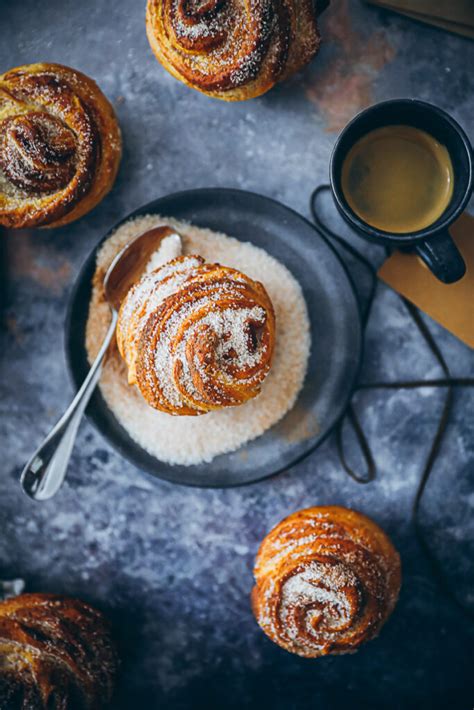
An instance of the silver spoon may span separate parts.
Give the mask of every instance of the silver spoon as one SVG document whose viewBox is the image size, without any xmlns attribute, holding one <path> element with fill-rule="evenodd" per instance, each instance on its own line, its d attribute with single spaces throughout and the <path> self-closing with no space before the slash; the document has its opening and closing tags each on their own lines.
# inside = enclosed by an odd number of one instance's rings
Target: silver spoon
<svg viewBox="0 0 474 710">
<path fill-rule="evenodd" d="M 166 226 L 161 226 L 148 231 L 138 237 L 124 247 L 115 258 L 104 276 L 104 292 L 111 309 L 112 320 L 98 354 L 85 380 L 67 410 L 25 466 L 20 479 L 24 491 L 33 499 L 42 501 L 53 497 L 63 483 L 81 419 L 100 376 L 103 360 L 115 333 L 120 305 L 130 288 L 141 276 L 152 255 L 159 248 L 162 239 L 177 232 Z"/>
</svg>

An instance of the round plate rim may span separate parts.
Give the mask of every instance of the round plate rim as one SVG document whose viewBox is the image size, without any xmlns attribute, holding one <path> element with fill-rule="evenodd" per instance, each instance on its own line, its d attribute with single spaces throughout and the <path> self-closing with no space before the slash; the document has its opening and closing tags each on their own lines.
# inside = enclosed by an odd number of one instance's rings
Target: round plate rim
<svg viewBox="0 0 474 710">
<path fill-rule="evenodd" d="M 308 457 L 326 440 L 342 418 L 353 394 L 355 385 L 361 369 L 364 348 L 361 307 L 353 279 L 346 265 L 332 243 L 312 222 L 294 209 L 271 197 L 251 191 L 226 187 L 199 187 L 165 194 L 136 208 L 115 223 L 99 240 L 85 258 L 80 267 L 68 299 L 64 327 L 64 346 L 68 375 L 76 393 L 79 388 L 72 360 L 72 355 L 69 345 L 73 306 L 76 302 L 77 294 L 83 283 L 85 271 L 89 265 L 90 259 L 97 254 L 98 250 L 107 238 L 123 224 L 139 214 L 146 214 L 147 209 L 156 212 L 156 204 L 166 200 L 178 200 L 213 193 L 237 194 L 241 196 L 250 196 L 271 204 L 284 211 L 311 228 L 330 250 L 346 276 L 350 291 L 354 299 L 359 337 L 357 357 L 347 395 L 324 433 L 305 451 L 300 454 L 289 464 L 251 480 L 238 482 L 216 484 L 216 483 L 203 484 L 190 481 L 177 481 L 163 473 L 151 470 L 138 465 L 125 444 L 117 441 L 102 430 L 101 425 L 95 420 L 94 413 L 87 407 L 85 413 L 87 419 L 114 450 L 143 473 L 171 484 L 193 488 L 216 489 L 238 488 L 255 484 L 271 478 L 291 469 Z M 156 459 L 165 467 L 171 465 Z"/>
</svg>

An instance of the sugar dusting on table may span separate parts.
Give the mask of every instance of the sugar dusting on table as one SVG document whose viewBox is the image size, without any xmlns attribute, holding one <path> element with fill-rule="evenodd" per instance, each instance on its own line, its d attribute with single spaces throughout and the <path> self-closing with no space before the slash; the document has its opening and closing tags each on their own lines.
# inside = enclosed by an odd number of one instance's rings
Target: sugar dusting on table
<svg viewBox="0 0 474 710">
<path fill-rule="evenodd" d="M 109 307 L 105 300 L 102 283 L 104 273 L 118 251 L 137 235 L 162 224 L 167 224 L 181 235 L 183 254 L 199 254 L 209 262 L 216 262 L 238 269 L 250 277 L 263 283 L 273 303 L 276 316 L 276 346 L 272 368 L 258 397 L 240 406 L 211 412 L 199 417 L 174 417 L 150 407 L 142 397 L 137 388 L 128 385 L 126 366 L 115 347 L 105 362 L 99 385 L 104 399 L 120 423 L 134 440 L 150 454 L 167 463 L 186 465 L 208 462 L 220 454 L 233 451 L 262 434 L 282 418 L 292 408 L 303 385 L 310 351 L 310 330 L 307 309 L 300 285 L 286 267 L 260 248 L 225 235 L 166 218 L 150 215 L 125 223 L 104 243 L 97 256 L 97 264 L 86 332 L 86 345 L 89 361 L 93 360 L 100 347 L 110 320 Z M 161 259 L 168 260 L 176 256 L 177 242 L 170 237 L 162 252 L 154 257 L 150 266 L 156 269 Z"/>
</svg>

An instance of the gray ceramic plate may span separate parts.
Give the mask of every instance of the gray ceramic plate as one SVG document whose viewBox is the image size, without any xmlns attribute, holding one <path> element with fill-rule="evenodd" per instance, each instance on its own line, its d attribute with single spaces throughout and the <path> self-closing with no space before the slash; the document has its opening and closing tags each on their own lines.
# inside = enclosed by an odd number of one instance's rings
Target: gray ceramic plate
<svg viewBox="0 0 474 710">
<path fill-rule="evenodd" d="M 361 359 L 361 329 L 359 309 L 352 284 L 344 266 L 332 248 L 308 221 L 290 209 L 266 197 L 237 190 L 216 188 L 187 191 L 163 197 L 142 207 L 126 217 L 125 221 L 140 215 L 156 213 L 177 218 L 251 242 L 263 248 L 286 265 L 301 284 L 310 314 L 312 337 L 312 350 L 307 377 L 296 406 L 283 420 L 261 436 L 233 453 L 218 456 L 209 464 L 188 466 L 168 465 L 152 457 L 132 440 L 116 419 L 97 389 L 86 412 L 99 430 L 118 451 L 137 466 L 153 475 L 175 483 L 209 487 L 236 486 L 256 481 L 289 468 L 316 448 L 340 418 L 350 398 Z M 72 378 L 77 389 L 86 375 L 88 367 L 84 343 L 85 329 L 98 244 L 83 265 L 72 294 L 66 324 L 66 352 Z"/>
</svg>

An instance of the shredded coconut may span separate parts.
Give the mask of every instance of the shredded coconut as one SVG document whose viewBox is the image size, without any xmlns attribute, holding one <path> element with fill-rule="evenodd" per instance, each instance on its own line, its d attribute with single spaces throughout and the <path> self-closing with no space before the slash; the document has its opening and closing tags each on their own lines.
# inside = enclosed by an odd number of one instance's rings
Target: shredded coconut
<svg viewBox="0 0 474 710">
<path fill-rule="evenodd" d="M 156 269 L 179 256 L 182 254 L 182 244 L 180 236 L 177 234 L 171 234 L 163 239 L 158 250 L 151 257 L 146 267 L 146 272 L 150 272 Z"/>
<path fill-rule="evenodd" d="M 173 220 L 150 215 L 129 222 L 120 227 L 102 246 L 98 253 L 96 274 L 86 331 L 86 345 L 89 361 L 92 362 L 100 347 L 110 321 L 109 308 L 103 293 L 102 276 L 114 257 L 123 246 L 140 233 L 162 224 L 170 225 L 181 236 L 183 254 L 199 254 L 209 262 L 217 262 L 239 270 L 253 279 L 263 283 L 272 301 L 276 316 L 276 346 L 271 370 L 263 385 L 260 395 L 242 405 L 212 412 L 198 417 L 172 416 L 152 408 L 143 399 L 137 388 L 128 385 L 127 369 L 116 348 L 112 350 L 104 365 L 99 385 L 104 399 L 120 423 L 134 440 L 150 454 L 167 463 L 189 465 L 210 461 L 217 455 L 235 450 L 247 442 L 259 436 L 276 423 L 293 407 L 304 381 L 310 350 L 310 331 L 308 314 L 301 287 L 286 267 L 260 248 L 225 235 Z M 153 257 L 152 268 L 159 264 L 160 255 Z M 240 353 L 240 343 L 231 343 L 236 351 Z M 168 243 L 166 249 L 170 248 L 171 258 L 177 255 Z"/>
<path fill-rule="evenodd" d="M 301 571 L 288 579 L 283 585 L 280 612 L 280 620 L 286 627 L 286 632 L 290 639 L 296 640 L 300 634 L 297 619 L 299 619 L 298 611 L 305 610 L 304 620 L 306 633 L 313 637 L 311 641 L 306 637 L 306 644 L 311 646 L 313 641 L 328 638 L 333 628 L 336 632 L 341 625 L 347 624 L 351 618 L 353 611 L 346 595 L 347 587 L 354 587 L 357 583 L 355 576 L 350 570 L 342 565 L 331 565 L 315 562 L 311 562 Z M 324 626 L 318 622 L 322 615 L 325 619 Z M 313 625 L 317 621 L 317 628 Z"/>
</svg>

